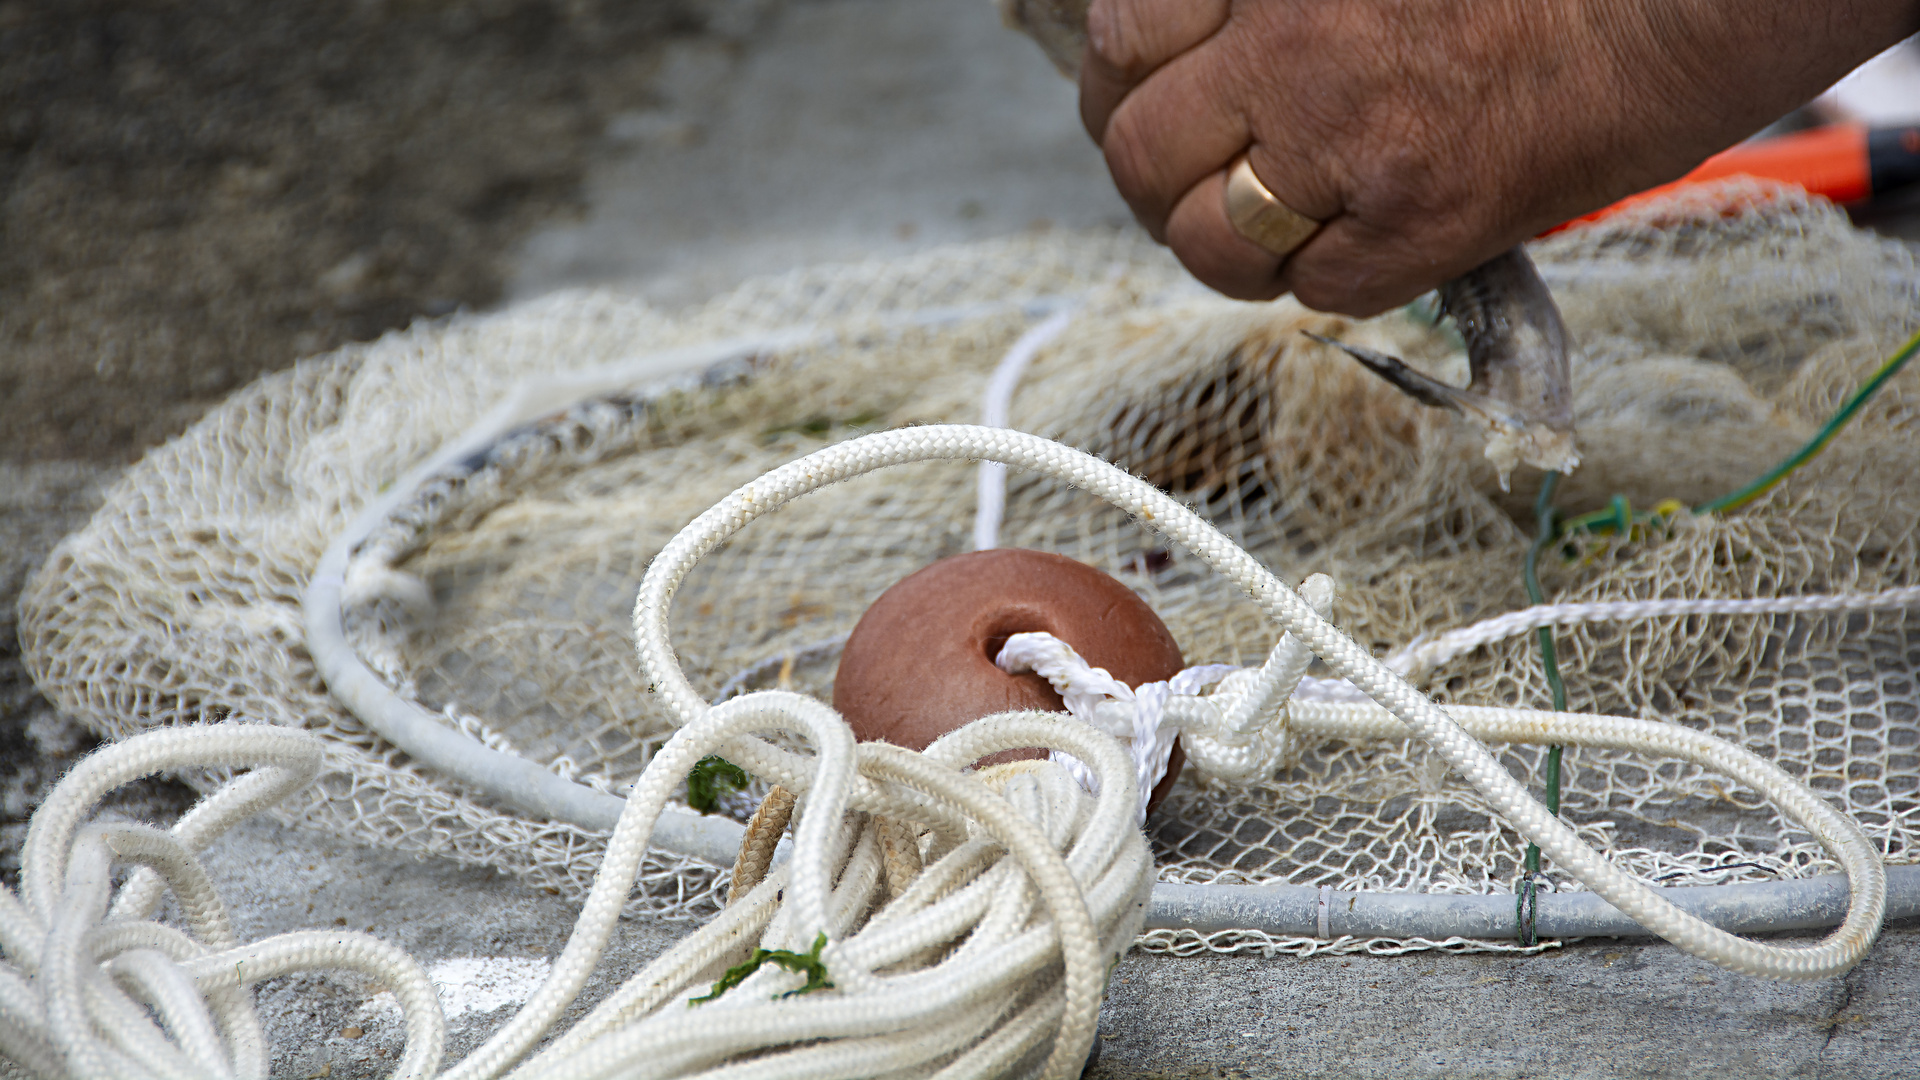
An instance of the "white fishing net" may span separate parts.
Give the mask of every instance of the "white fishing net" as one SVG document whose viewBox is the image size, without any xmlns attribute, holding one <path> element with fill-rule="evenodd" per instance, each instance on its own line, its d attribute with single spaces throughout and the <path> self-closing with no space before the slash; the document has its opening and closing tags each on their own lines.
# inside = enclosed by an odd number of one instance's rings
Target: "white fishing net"
<svg viewBox="0 0 1920 1080">
<path fill-rule="evenodd" d="M 433 488 L 395 514 L 346 581 L 348 639 L 390 688 L 486 743 L 609 794 L 629 784 L 673 729 L 635 665 L 631 611 L 644 568 L 678 529 L 740 484 L 827 443 L 902 424 L 977 421 L 987 379 L 1013 341 L 1045 314 L 1071 308 L 1071 322 L 1034 360 L 1013 398 L 1009 425 L 1091 451 L 1173 493 L 1290 583 L 1322 571 L 1339 583 L 1333 622 L 1378 654 L 1527 605 L 1521 577 L 1541 475 L 1523 470 L 1505 493 L 1465 424 L 1413 402 L 1301 329 L 1371 345 L 1461 382 L 1466 363 L 1449 331 L 1405 311 L 1362 322 L 1206 296 L 1160 251 L 1127 234 L 1043 235 L 762 280 L 680 315 L 602 293 L 563 293 L 498 314 L 421 325 L 261 380 L 130 471 L 92 523 L 58 548 L 23 595 L 20 633 L 37 683 L 60 707 L 116 739 L 156 726 L 230 717 L 304 727 L 326 738 L 327 768 L 289 818 L 365 842 L 487 864 L 581 896 L 602 856 L 605 832 L 518 814 L 465 782 L 416 766 L 331 698 L 304 647 L 301 601 L 320 554 L 364 506 L 478 421 L 514 385 L 701 343 L 760 337 L 762 347 L 670 389 L 607 395 L 516 430 L 457 488 Z M 1738 489 L 1802 444 L 1920 323 L 1920 272 L 1912 249 L 1853 229 L 1836 209 L 1772 191 L 1729 188 L 1666 202 L 1534 246 L 1578 344 L 1573 364 L 1582 464 L 1555 495 L 1564 510 L 1697 502 Z M 1667 616 L 1560 629 L 1556 637 L 1571 710 L 1659 719 L 1717 735 L 1772 761 L 1862 823 L 1890 862 L 1913 862 L 1920 809 L 1920 614 L 1861 608 L 1814 614 Z M 1418 742 L 1309 744 L 1270 779 L 1246 786 L 1185 778 L 1147 826 L 1161 880 L 1427 892 L 1511 892 L 1526 846 L 1488 804 Z M 755 522 L 700 564 L 675 595 L 673 642 L 695 688 L 710 696 L 781 684 L 829 701 L 838 641 L 880 592 L 915 569 L 973 546 L 974 468 L 942 462 L 893 468 L 815 493 Z M 1825 451 L 1765 499 L 1738 512 L 1553 545 L 1540 564 L 1550 601 L 1853 594 L 1919 584 L 1920 372 L 1893 378 Z M 1817 843 L 1749 792 L 1697 767 L 1590 749 L 1566 752 L 1563 813 L 1586 840 L 1645 881 L 1710 884 L 1803 877 L 1835 869 Z M 1232 586 L 1108 505 L 1049 479 L 1011 474 L 1000 542 L 1064 553 L 1117 575 L 1155 607 L 1192 663 L 1259 663 L 1276 631 Z M 1546 707 L 1550 695 L 1529 633 L 1448 660 L 1416 681 L 1443 703 Z M 633 902 L 658 914 L 703 915 L 716 908 L 716 867 L 652 852 Z M 1182 931 L 1147 938 L 1160 949 L 1323 950 L 1308 940 Z M 1494 747 L 1512 773 L 1539 792 L 1544 749 Z M 758 790 L 728 804 L 743 818 Z"/>
</svg>

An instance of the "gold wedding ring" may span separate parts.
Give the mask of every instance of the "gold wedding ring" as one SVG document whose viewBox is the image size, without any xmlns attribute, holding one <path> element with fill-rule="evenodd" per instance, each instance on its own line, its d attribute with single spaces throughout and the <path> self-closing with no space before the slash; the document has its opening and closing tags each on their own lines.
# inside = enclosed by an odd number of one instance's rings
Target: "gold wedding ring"
<svg viewBox="0 0 1920 1080">
<path fill-rule="evenodd" d="M 1303 215 L 1284 204 L 1267 189 L 1254 172 L 1248 156 L 1243 153 L 1229 170 L 1225 198 L 1227 217 L 1241 235 L 1283 260 L 1308 239 L 1322 224 Z"/>
</svg>

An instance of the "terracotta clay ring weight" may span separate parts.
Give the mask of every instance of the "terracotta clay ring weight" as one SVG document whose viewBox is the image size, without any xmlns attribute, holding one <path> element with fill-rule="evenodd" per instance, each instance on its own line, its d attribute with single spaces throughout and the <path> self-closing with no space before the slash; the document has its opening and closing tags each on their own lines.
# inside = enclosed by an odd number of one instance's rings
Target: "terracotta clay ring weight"
<svg viewBox="0 0 1920 1080">
<path fill-rule="evenodd" d="M 980 717 L 1011 710 L 1066 711 L 1061 696 L 1038 674 L 1009 675 L 993 662 L 1011 634 L 1047 631 L 1070 645 L 1089 662 L 1131 686 L 1168 679 L 1185 667 L 1178 645 L 1150 607 L 1122 583 L 1095 568 L 1056 554 L 1022 549 L 994 549 L 955 556 L 935 562 L 890 587 L 864 614 L 847 641 L 836 675 L 833 703 L 861 741 L 883 741 L 920 751 L 940 736 Z M 1176 740 L 1165 776 L 1150 794 L 1149 811 L 1158 806 L 1178 776 L 1185 756 Z M 1039 749 L 994 754 L 980 764 L 1043 756 Z"/>
</svg>

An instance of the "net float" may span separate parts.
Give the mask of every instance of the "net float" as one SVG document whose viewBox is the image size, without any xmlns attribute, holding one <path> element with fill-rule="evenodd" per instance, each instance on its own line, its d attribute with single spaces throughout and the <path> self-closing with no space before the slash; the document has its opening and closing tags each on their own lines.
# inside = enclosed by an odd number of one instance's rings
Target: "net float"
<svg viewBox="0 0 1920 1080">
<path fill-rule="evenodd" d="M 1061 696 L 1037 673 L 1009 674 L 995 660 L 1012 634 L 1044 631 L 1070 644 L 1084 659 L 1131 686 L 1169 679 L 1185 666 L 1179 646 L 1153 609 L 1123 583 L 1093 567 L 1061 555 L 1035 550 L 1000 548 L 952 556 L 933 563 L 889 587 L 864 613 L 846 642 L 834 684 L 833 703 L 861 741 L 883 741 L 920 751 L 944 734 L 983 716 L 1014 710 L 1067 711 Z M 1163 778 L 1153 787 L 1148 812 L 1159 805 L 1179 775 L 1185 756 L 1176 740 Z M 983 758 L 982 765 L 1046 756 L 1041 750 L 1013 750 Z"/>
</svg>

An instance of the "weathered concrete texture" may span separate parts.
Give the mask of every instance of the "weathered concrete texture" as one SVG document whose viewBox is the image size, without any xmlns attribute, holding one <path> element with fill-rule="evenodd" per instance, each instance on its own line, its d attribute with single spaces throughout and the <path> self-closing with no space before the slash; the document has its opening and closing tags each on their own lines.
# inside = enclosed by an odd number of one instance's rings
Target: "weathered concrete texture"
<svg viewBox="0 0 1920 1080">
<path fill-rule="evenodd" d="M 156 5 L 135 0 L 0 0 L 0 350 L 0 459 L 130 461 L 235 389 L 304 355 L 367 338 L 421 316 L 497 302 L 512 250 L 529 229 L 569 205 L 608 116 L 645 102 L 659 45 L 678 35 L 726 39 L 747 29 L 740 10 L 760 0 L 354 0 L 204 0 Z"/>
<path fill-rule="evenodd" d="M 826 261 L 898 254 L 922 247 L 1049 227 L 1082 227 L 1131 221 L 1078 117 L 1073 84 L 1053 71 L 1034 45 L 1003 28 L 987 0 L 837 0 L 786 5 L 745 53 L 706 40 L 674 46 L 656 84 L 661 107 L 618 115 L 607 128 L 611 157 L 590 175 L 584 219 L 535 234 L 509 289 L 518 298 L 573 284 L 614 284 L 667 304 L 699 299 L 749 276 Z"/>
<path fill-rule="evenodd" d="M 513 1016 L 541 980 L 570 937 L 579 907 L 493 871 L 381 852 L 255 819 L 212 846 L 204 860 L 243 941 L 292 930 L 340 928 L 364 932 L 405 950 L 427 968 L 439 991 L 449 1025 L 448 1062 L 458 1062 Z M 345 1080 L 388 1075 L 404 1044 L 402 1017 L 391 998 L 365 978 L 345 973 L 320 973 L 269 980 L 255 993 L 274 1053 L 273 1077 Z M 623 918 L 595 973 L 558 1026 L 563 1030 L 693 927 L 694 923 Z"/>
<path fill-rule="evenodd" d="M 1726 972 L 1664 944 L 1633 944 L 1597 939 L 1534 956 L 1413 954 L 1398 957 L 1173 959 L 1135 954 L 1116 968 L 1102 1016 L 1103 1053 L 1089 1080 L 1201 1076 L 1578 1078 L 1655 1077 L 1884 1077 L 1920 1075 L 1920 1045 L 1909 1024 L 1912 994 L 1920 979 L 1920 926 L 1889 929 L 1869 958 L 1842 981 L 1774 983 Z"/>
<path fill-rule="evenodd" d="M 1723 971 L 1663 944 L 1592 940 L 1535 956 L 1442 954 L 1296 958 L 1128 956 L 1113 972 L 1101 1021 L 1104 1050 L 1089 1080 L 1182 1077 L 1442 1078 L 1797 1077 L 1832 1079 L 1920 1076 L 1920 1041 L 1909 1022 L 1920 981 L 1920 923 L 1889 929 L 1863 964 L 1839 982 L 1771 983 Z M 258 821 L 240 828 L 209 851 L 207 865 L 245 940 L 294 929 L 340 927 L 369 933 L 408 951 L 434 975 L 450 1022 L 449 1061 L 458 1061 L 512 1016 L 571 934 L 577 906 L 492 872 L 374 851 Z M 400 1016 L 363 977 L 322 974 L 270 981 L 256 995 L 276 1050 L 275 1078 L 384 1076 L 404 1044 Z M 626 918 L 601 966 L 567 1015 L 563 1028 L 691 928 L 688 923 Z"/>
<path fill-rule="evenodd" d="M 987 0 L 796 0 L 748 33 L 766 4 L 712 4 L 707 34 L 674 42 L 646 89 L 599 69 L 576 118 L 615 113 L 587 184 L 584 216 L 538 234 L 511 275 L 510 294 L 525 297 L 565 284 L 626 285 L 664 303 L 697 299 L 752 273 L 1040 227 L 1096 225 L 1126 216 L 1076 118 L 1072 91 L 1027 43 L 1000 29 Z M 1920 928 L 1891 930 L 1862 966 L 1842 982 L 1772 985 L 1721 971 L 1660 944 L 1592 943 L 1532 957 L 1424 955 L 1308 959 L 1128 957 L 1115 971 L 1103 1017 L 1106 1045 L 1093 1077 L 1920 1077 L 1909 1004 L 1920 995 Z M 371 933 L 408 951 L 439 978 L 452 1027 L 448 1060 L 458 1060 L 510 1016 L 569 937 L 578 908 L 494 873 L 352 846 L 256 821 L 214 846 L 208 866 L 245 940 L 293 929 L 341 927 Z M 23 686 L 8 619 L 22 573 L 95 504 L 107 467 L 0 465 L 0 787 L 16 844 L 20 814 L 86 740 Z M 277 1049 L 276 1078 L 385 1076 L 401 1046 L 400 1019 L 366 980 L 323 974 L 270 981 L 256 993 Z M 313 271 L 315 299 L 284 301 L 297 316 L 330 326 L 388 296 L 430 300 L 447 274 L 494 258 L 487 243 L 391 248 L 392 229 L 361 263 L 357 235 L 292 232 L 286 242 Z M 605 961 L 571 1011 L 576 1016 L 692 927 L 643 919 L 623 921 Z M 278 161 L 232 169 L 238 193 L 265 214 L 289 213 L 272 177 L 299 171 Z M 527 136 L 524 116 L 489 136 L 574 161 L 576 140 Z M 179 811 L 161 785 L 118 805 L 138 817 Z M 437 168 L 464 192 L 481 178 L 465 156 Z M 93 388 L 75 379 L 61 397 L 79 415 Z M 444 5 L 447 20 L 479 8 L 521 11 L 537 4 Z M 134 305 L 102 329 L 139 325 L 144 308 Z M 592 50 L 567 48 L 545 64 L 582 63 Z M 495 99 L 484 96 L 453 116 L 488 116 Z M 457 126 L 427 150 L 469 145 Z M 104 463 L 138 449 L 121 440 L 99 454 Z M 634 81 L 647 82 L 652 53 L 634 60 Z M 142 420 L 126 431 L 174 430 Z M 421 177 L 403 154 L 392 168 Z M 546 192 L 547 170 L 525 181 Z M 22 247 L 21 265 L 45 263 Z"/>
</svg>

